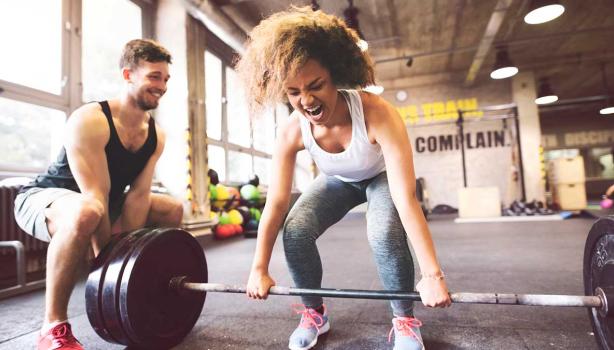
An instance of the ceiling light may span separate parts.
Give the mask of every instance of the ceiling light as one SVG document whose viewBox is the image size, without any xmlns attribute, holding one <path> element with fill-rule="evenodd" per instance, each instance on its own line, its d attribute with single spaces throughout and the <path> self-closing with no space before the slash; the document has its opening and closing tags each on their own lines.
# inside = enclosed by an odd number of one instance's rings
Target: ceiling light
<svg viewBox="0 0 614 350">
<path fill-rule="evenodd" d="M 608 85 L 606 72 L 605 63 L 601 65 L 603 83 L 607 99 L 606 105 L 601 109 L 599 113 L 602 115 L 607 115 L 614 114 L 614 104 L 610 96 L 610 93 Z"/>
<path fill-rule="evenodd" d="M 538 91 L 538 96 L 535 101 L 536 104 L 541 105 L 552 103 L 558 101 L 558 96 L 552 91 L 551 87 L 547 78 L 542 78 L 540 81 Z"/>
<path fill-rule="evenodd" d="M 497 49 L 495 64 L 492 71 L 489 76 L 493 79 L 502 79 L 512 77 L 518 73 L 518 68 L 512 64 L 507 52 L 506 48 L 502 47 Z"/>
<path fill-rule="evenodd" d="M 600 110 L 600 114 L 605 115 L 614 114 L 614 106 L 612 107 L 607 107 L 603 108 Z"/>
<path fill-rule="evenodd" d="M 407 99 L 408 95 L 406 91 L 404 90 L 398 90 L 395 95 L 396 99 L 400 102 L 404 102 Z"/>
<path fill-rule="evenodd" d="M 524 17 L 524 21 L 529 24 L 539 24 L 547 22 L 553 20 L 562 15 L 566 8 L 558 2 L 560 1 L 548 0 L 532 0 L 529 6 L 529 13 Z"/>
<path fill-rule="evenodd" d="M 380 85 L 368 85 L 370 86 L 366 86 L 363 90 L 374 94 L 379 95 L 384 92 L 384 87 Z"/>
<path fill-rule="evenodd" d="M 368 49 L 368 45 L 363 34 L 360 29 L 359 25 L 358 16 L 357 18 L 359 12 L 358 8 L 354 7 L 353 0 L 348 0 L 349 6 L 343 11 L 345 23 L 347 24 L 347 26 L 356 31 L 360 39 L 357 43 L 357 45 L 363 52 Z"/>
<path fill-rule="evenodd" d="M 548 96 L 544 96 L 536 98 L 535 103 L 539 105 L 543 105 L 553 103 L 559 100 L 557 95 L 546 95 Z"/>
</svg>

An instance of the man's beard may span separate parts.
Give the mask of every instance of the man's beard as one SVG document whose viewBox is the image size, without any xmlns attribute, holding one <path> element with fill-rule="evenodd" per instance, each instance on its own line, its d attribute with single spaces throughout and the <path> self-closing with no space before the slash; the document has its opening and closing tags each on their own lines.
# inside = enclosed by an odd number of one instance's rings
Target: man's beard
<svg viewBox="0 0 614 350">
<path fill-rule="evenodd" d="M 144 111 L 148 111 L 157 108 L 159 104 L 157 100 L 154 102 L 148 102 L 145 96 L 144 96 L 147 92 L 142 93 L 144 94 L 139 94 L 137 97 L 136 102 L 140 109 Z"/>
</svg>

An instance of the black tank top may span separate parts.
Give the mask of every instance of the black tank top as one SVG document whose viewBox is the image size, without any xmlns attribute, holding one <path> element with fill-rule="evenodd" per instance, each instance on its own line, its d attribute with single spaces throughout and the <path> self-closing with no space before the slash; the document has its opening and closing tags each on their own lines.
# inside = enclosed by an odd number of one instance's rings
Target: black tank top
<svg viewBox="0 0 614 350">
<path fill-rule="evenodd" d="M 119 201 L 122 197 L 127 185 L 131 184 L 137 177 L 141 173 L 157 146 L 157 137 L 154 118 L 150 117 L 147 138 L 142 147 L 136 152 L 132 152 L 124 148 L 120 140 L 112 118 L 110 107 L 107 101 L 103 101 L 99 103 L 109 123 L 110 137 L 105 149 L 111 186 L 109 196 L 109 208 Z M 46 173 L 37 176 L 35 180 L 22 188 L 20 192 L 25 192 L 27 189 L 35 187 L 46 188 L 65 188 L 77 192 L 81 192 L 72 174 L 68 161 L 65 148 L 63 146 L 55 162 L 50 165 Z"/>
</svg>

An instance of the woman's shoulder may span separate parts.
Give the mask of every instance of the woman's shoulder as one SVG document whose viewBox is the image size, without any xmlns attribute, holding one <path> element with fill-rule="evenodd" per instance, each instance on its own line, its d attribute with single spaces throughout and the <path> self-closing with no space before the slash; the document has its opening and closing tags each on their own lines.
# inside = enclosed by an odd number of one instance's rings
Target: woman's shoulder
<svg viewBox="0 0 614 350">
<path fill-rule="evenodd" d="M 295 110 L 288 117 L 283 119 L 279 121 L 278 136 L 284 144 L 291 145 L 300 149 L 304 148 L 302 138 L 300 122 L 301 117 L 299 112 Z"/>
<path fill-rule="evenodd" d="M 380 96 L 364 91 L 360 91 L 359 93 L 362 101 L 364 117 L 367 122 L 375 123 L 386 120 L 394 115 L 395 108 L 390 103 Z"/>
</svg>

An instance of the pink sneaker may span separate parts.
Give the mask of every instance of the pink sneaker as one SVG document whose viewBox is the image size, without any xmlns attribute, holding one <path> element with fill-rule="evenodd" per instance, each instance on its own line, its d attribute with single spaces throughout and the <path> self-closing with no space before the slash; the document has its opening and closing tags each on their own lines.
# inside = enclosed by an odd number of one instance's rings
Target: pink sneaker
<svg viewBox="0 0 614 350">
<path fill-rule="evenodd" d="M 83 350 L 82 346 L 72 334 L 71 327 L 68 322 L 62 322 L 51 329 L 44 335 L 39 335 L 38 342 L 38 350 Z"/>
<path fill-rule="evenodd" d="M 292 306 L 296 313 L 301 315 L 301 320 L 298 326 L 291 335 L 289 341 L 289 350 L 305 350 L 310 349 L 316 345 L 318 336 L 323 334 L 329 331 L 330 327 L 329 319 L 326 307 L 323 305 L 324 310 L 322 315 L 314 309 L 308 308 L 301 304 L 296 304 Z"/>
<path fill-rule="evenodd" d="M 392 350 L 423 350 L 425 349 L 419 328 L 422 326 L 422 322 L 415 318 L 411 317 L 396 317 L 392 319 L 393 326 L 389 333 L 388 340 L 390 342 L 392 337 L 393 331 L 395 336 L 394 349 Z"/>
</svg>

